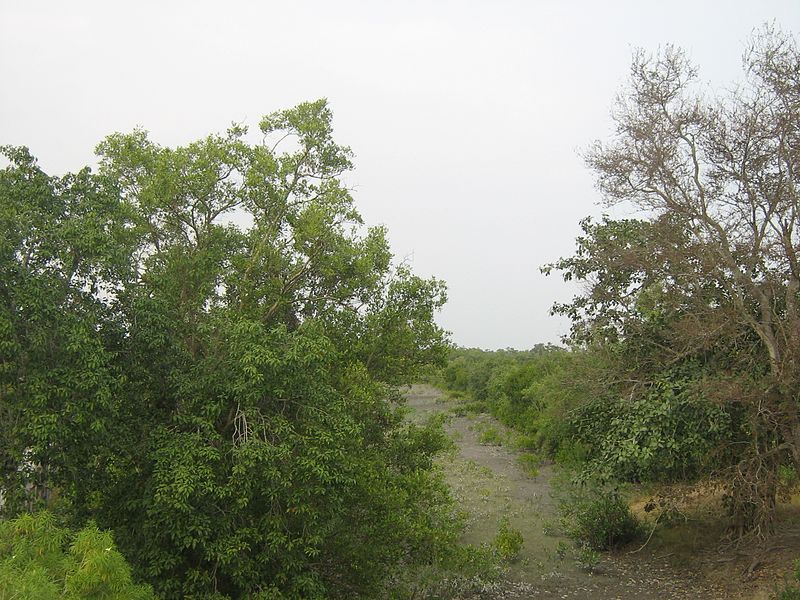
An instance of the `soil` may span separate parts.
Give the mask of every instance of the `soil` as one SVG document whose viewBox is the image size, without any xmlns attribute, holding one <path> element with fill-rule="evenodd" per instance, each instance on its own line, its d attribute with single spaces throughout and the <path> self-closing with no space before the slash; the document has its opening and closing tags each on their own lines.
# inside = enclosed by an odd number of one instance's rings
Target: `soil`
<svg viewBox="0 0 800 600">
<path fill-rule="evenodd" d="M 605 553 L 587 557 L 560 531 L 557 502 L 554 498 L 554 467 L 544 463 L 533 473 L 519 462 L 520 453 L 507 444 L 493 445 L 487 442 L 508 438 L 509 432 L 488 414 L 460 414 L 452 410 L 459 405 L 432 386 L 419 384 L 410 387 L 406 394 L 412 419 L 422 421 L 440 412 L 449 415 L 445 427 L 456 448 L 440 460 L 445 476 L 460 507 L 468 516 L 463 542 L 473 544 L 491 544 L 504 518 L 523 535 L 524 544 L 518 559 L 510 563 L 502 580 L 469 597 L 484 599 L 567 599 L 610 600 L 617 599 L 736 600 L 767 599 L 773 597 L 793 559 L 800 555 L 797 537 L 788 530 L 776 552 L 743 551 L 739 549 L 721 553 L 709 539 L 696 540 L 688 560 L 685 547 L 670 547 L 668 539 L 658 535 L 642 550 L 635 552 L 641 543 L 613 554 Z"/>
</svg>

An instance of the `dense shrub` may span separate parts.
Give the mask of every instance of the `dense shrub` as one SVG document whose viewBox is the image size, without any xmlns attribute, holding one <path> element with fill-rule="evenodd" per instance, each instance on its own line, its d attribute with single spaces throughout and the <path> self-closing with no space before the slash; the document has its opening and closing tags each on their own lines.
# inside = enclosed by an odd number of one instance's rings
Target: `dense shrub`
<svg viewBox="0 0 800 600">
<path fill-rule="evenodd" d="M 130 567 L 115 547 L 111 535 L 90 525 L 75 533 L 58 526 L 50 513 L 44 512 L 33 515 L 24 514 L 11 521 L 0 522 L 0 599 L 64 600 L 155 600 L 150 587 L 135 584 L 131 579 Z"/>
<path fill-rule="evenodd" d="M 496 418 L 519 433 L 525 440 L 524 446 L 592 477 L 630 481 L 661 481 L 692 480 L 735 463 L 734 451 L 745 427 L 740 409 L 731 405 L 723 406 L 706 399 L 701 385 L 708 368 L 701 359 L 688 359 L 650 375 L 648 379 L 631 383 L 620 376 L 609 378 L 610 364 L 633 360 L 627 353 L 617 356 L 590 350 L 567 350 L 545 346 L 528 352 L 502 351 L 454 350 L 443 376 L 443 383 L 461 382 L 467 395 L 483 394 L 485 405 Z M 475 372 L 481 375 L 475 379 L 486 382 L 482 388 L 469 385 Z"/>
<path fill-rule="evenodd" d="M 776 600 L 800 600 L 800 589 L 794 584 L 786 584 L 784 588 L 779 591 L 776 597 Z"/>
<path fill-rule="evenodd" d="M 589 449 L 590 470 L 595 474 L 627 481 L 664 481 L 693 479 L 725 464 L 727 458 L 724 449 L 735 436 L 739 425 L 735 409 L 725 408 L 706 400 L 692 388 L 691 368 L 686 366 L 663 373 L 639 393 L 626 398 L 619 395 L 601 396 L 588 400 L 571 415 L 576 439 Z"/>
<path fill-rule="evenodd" d="M 568 416 L 586 394 L 585 378 L 576 375 L 581 363 L 587 359 L 585 355 L 549 345 L 539 345 L 530 351 L 503 350 L 492 352 L 470 349 L 452 350 L 448 364 L 442 371 L 440 384 L 449 390 L 466 394 L 475 402 L 480 402 L 500 421 L 524 436 L 526 449 L 543 451 L 544 455 L 555 456 L 561 444 L 571 442 L 574 434 Z"/>
<path fill-rule="evenodd" d="M 507 561 L 513 561 L 517 559 L 522 549 L 524 542 L 523 537 L 520 531 L 512 527 L 508 518 L 504 518 L 501 522 L 498 533 L 493 543 L 493 547 L 501 559 Z"/>
<path fill-rule="evenodd" d="M 615 491 L 596 491 L 585 497 L 572 499 L 561 504 L 563 520 L 567 533 L 577 541 L 594 550 L 608 550 L 625 544 L 637 538 L 641 532 L 641 524 L 632 513 L 626 501 Z"/>
<path fill-rule="evenodd" d="M 793 573 L 792 582 L 787 582 L 781 590 L 776 595 L 776 600 L 800 600 L 800 587 L 798 587 L 798 583 L 800 583 L 800 559 L 795 561 Z"/>
</svg>

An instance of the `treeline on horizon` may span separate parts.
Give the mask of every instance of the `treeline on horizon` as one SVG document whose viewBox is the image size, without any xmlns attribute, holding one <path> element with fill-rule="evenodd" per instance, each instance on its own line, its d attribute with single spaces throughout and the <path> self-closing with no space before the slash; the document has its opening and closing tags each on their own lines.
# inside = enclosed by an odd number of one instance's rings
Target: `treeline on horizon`
<svg viewBox="0 0 800 600">
<path fill-rule="evenodd" d="M 571 469 L 584 478 L 626 482 L 663 482 L 690 481 L 721 474 L 740 458 L 730 450 L 745 437 L 746 426 L 741 409 L 720 405 L 703 396 L 697 385 L 705 375 L 701 364 L 693 360 L 657 373 L 632 394 L 630 382 L 617 379 L 618 358 L 603 350 L 571 349 L 550 344 L 539 344 L 528 350 L 505 349 L 493 351 L 471 348 L 452 348 L 447 365 L 430 380 L 466 400 L 471 410 L 485 410 L 522 435 L 517 444 Z"/>
</svg>

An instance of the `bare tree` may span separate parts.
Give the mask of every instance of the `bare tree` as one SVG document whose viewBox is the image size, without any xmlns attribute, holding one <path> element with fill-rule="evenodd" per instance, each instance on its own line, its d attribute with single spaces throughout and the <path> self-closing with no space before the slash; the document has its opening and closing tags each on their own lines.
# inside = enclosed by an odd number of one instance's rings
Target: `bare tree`
<svg viewBox="0 0 800 600">
<path fill-rule="evenodd" d="M 729 359 L 706 392 L 716 399 L 746 406 L 750 416 L 748 450 L 742 453 L 729 481 L 730 506 L 737 533 L 765 535 L 772 529 L 778 465 L 789 460 L 800 471 L 800 317 L 797 309 L 800 286 L 798 170 L 800 166 L 800 56 L 794 37 L 767 26 L 755 34 L 744 56 L 745 82 L 732 91 L 714 95 L 697 84 L 697 73 L 682 51 L 669 47 L 653 56 L 637 52 L 632 63 L 629 87 L 618 97 L 613 114 L 616 129 L 609 141 L 593 145 L 586 155 L 606 202 L 639 211 L 646 242 L 633 246 L 612 235 L 602 244 L 584 242 L 582 254 L 555 264 L 566 276 L 588 280 L 588 293 L 555 310 L 571 314 L 580 326 L 573 331 L 598 332 L 598 324 L 624 338 L 643 317 L 641 307 L 647 298 L 670 314 L 658 336 L 659 358 L 665 362 L 725 345 Z"/>
</svg>

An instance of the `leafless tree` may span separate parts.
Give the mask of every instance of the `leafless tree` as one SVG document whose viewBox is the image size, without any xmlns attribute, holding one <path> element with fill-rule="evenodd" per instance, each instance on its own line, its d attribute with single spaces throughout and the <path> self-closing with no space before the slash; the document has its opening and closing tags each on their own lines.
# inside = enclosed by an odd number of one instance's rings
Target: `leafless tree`
<svg viewBox="0 0 800 600">
<path fill-rule="evenodd" d="M 698 84 L 697 72 L 680 49 L 668 47 L 654 55 L 638 52 L 633 59 L 629 87 L 619 95 L 613 113 L 615 132 L 609 141 L 596 143 L 586 154 L 606 203 L 636 209 L 649 225 L 650 246 L 637 251 L 617 247 L 614 262 L 633 264 L 640 277 L 628 280 L 615 297 L 603 297 L 602 282 L 595 279 L 593 312 L 582 305 L 585 321 L 615 306 L 618 319 L 625 320 L 625 302 L 639 302 L 656 287 L 658 301 L 671 307 L 675 316 L 662 340 L 664 360 L 728 343 L 738 358 L 723 382 L 721 377 L 709 394 L 722 401 L 745 403 L 751 416 L 750 447 L 730 476 L 730 505 L 737 533 L 765 535 L 772 529 L 778 465 L 789 460 L 800 472 L 800 318 L 798 311 L 800 284 L 798 172 L 800 168 L 800 56 L 794 37 L 767 25 L 755 33 L 743 59 L 746 78 L 735 90 L 714 94 Z"/>
</svg>

